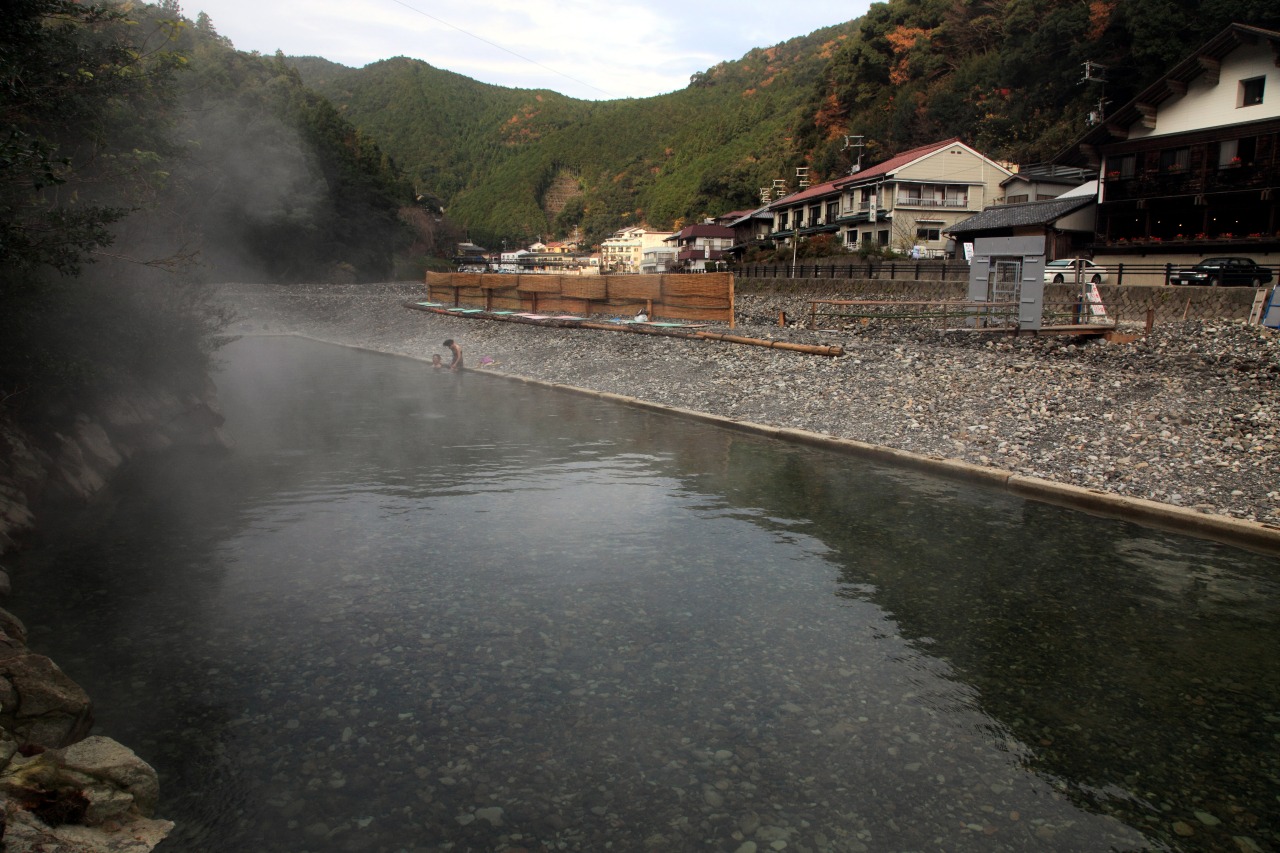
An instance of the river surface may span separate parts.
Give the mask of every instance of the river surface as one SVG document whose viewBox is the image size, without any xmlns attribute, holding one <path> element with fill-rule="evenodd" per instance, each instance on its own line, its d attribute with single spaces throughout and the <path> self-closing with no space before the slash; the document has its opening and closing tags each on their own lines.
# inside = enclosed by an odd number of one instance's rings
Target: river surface
<svg viewBox="0 0 1280 853">
<path fill-rule="evenodd" d="M 133 468 L 118 489 L 16 565 L 13 610 L 28 621 L 32 647 L 51 656 L 95 698 L 99 732 L 131 746 L 161 772 L 161 815 L 179 824 L 161 851 L 939 851 L 1280 850 L 1280 587 L 1275 559 L 693 422 L 476 374 L 449 375 L 413 361 L 287 338 L 251 338 L 228 347 L 218 381 L 234 452 L 177 454 Z"/>
</svg>

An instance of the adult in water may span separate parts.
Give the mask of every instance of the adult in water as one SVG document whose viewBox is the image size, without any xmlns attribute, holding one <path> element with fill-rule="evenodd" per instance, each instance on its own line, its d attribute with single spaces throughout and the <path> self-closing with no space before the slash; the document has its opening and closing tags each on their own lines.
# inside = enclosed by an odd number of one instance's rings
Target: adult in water
<svg viewBox="0 0 1280 853">
<path fill-rule="evenodd" d="M 463 361 L 463 356 L 461 348 L 453 339 L 448 339 L 443 342 L 443 346 L 449 349 L 452 354 L 452 360 L 448 366 L 448 370 L 456 372 L 462 370 L 464 366 Z"/>
</svg>

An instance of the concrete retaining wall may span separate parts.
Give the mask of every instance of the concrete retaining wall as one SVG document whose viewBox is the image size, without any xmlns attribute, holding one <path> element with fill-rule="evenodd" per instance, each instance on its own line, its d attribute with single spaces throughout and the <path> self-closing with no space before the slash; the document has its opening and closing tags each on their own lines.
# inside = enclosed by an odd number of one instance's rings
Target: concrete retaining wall
<svg viewBox="0 0 1280 853">
<path fill-rule="evenodd" d="M 1127 285 L 1103 285 L 1099 289 L 1109 315 L 1121 322 L 1144 322 L 1149 308 L 1154 310 L 1156 323 L 1179 321 L 1184 319 L 1245 320 L 1250 316 L 1257 289 L 1246 287 L 1180 287 Z M 740 277 L 735 281 L 738 294 L 772 294 L 793 296 L 799 299 L 879 299 L 890 298 L 921 301 L 963 300 L 967 298 L 967 284 L 959 281 L 888 281 L 880 279 L 840 279 L 816 278 L 777 279 Z M 1073 285 L 1045 285 L 1046 303 L 1068 303 L 1077 295 Z"/>
</svg>

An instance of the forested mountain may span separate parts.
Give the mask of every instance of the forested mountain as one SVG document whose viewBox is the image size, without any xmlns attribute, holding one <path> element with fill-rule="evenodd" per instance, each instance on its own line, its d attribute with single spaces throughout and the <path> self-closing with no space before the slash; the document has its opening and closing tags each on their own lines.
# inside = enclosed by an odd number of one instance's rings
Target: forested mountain
<svg viewBox="0 0 1280 853">
<path fill-rule="evenodd" d="M 422 192 L 441 199 L 451 218 L 466 224 L 472 239 L 496 247 L 505 239 L 513 245 L 543 236 L 562 235 L 579 225 L 592 243 L 621 226 L 642 222 L 664 227 L 757 202 L 759 188 L 791 174 L 800 162 L 791 136 L 828 59 L 855 28 L 847 23 L 751 53 L 698 74 L 686 90 L 652 98 L 597 102 L 573 100 L 549 91 L 518 90 L 484 85 L 412 59 L 392 59 L 354 70 L 311 58 L 291 59 L 308 85 L 331 98 L 346 117 L 390 150 Z"/>
<path fill-rule="evenodd" d="M 893 0 L 874 4 L 863 18 L 766 48 L 695 75 L 687 89 L 653 98 L 602 102 L 575 101 L 552 92 L 505 89 L 482 84 L 410 59 L 391 59 L 356 70 L 312 58 L 290 59 L 308 84 L 332 99 L 344 116 L 384 144 L 422 193 L 439 199 L 477 241 L 490 246 L 564 234 L 578 224 L 592 243 L 619 227 L 640 222 L 663 228 L 756 203 L 759 188 L 784 177 L 794 189 L 796 166 L 810 166 L 813 180 L 835 178 L 851 165 L 845 135 L 862 135 L 867 165 L 917 145 L 956 135 L 992 156 L 1023 163 L 1046 161 L 1086 129 L 1086 117 L 1103 98 L 1115 107 L 1233 20 L 1263 26 L 1280 26 L 1280 4 L 1273 0 Z M 1085 60 L 1108 66 L 1108 83 L 1082 83 Z"/>
</svg>

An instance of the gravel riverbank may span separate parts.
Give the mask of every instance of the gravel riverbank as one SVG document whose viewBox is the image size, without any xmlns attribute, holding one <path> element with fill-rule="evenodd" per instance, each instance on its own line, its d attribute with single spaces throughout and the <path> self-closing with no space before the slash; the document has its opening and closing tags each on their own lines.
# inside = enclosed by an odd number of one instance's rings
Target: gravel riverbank
<svg viewBox="0 0 1280 853">
<path fill-rule="evenodd" d="M 1043 337 L 989 337 L 885 323 L 817 331 L 776 325 L 779 312 L 801 317 L 805 296 L 739 291 L 737 335 L 844 347 L 844 357 L 813 356 L 761 347 L 602 331 L 562 329 L 444 316 L 405 309 L 403 303 L 426 296 L 421 283 L 403 282 L 374 285 L 220 285 L 216 293 L 239 312 L 231 333 L 300 333 L 319 339 L 415 357 L 448 356 L 440 342 L 454 337 L 474 368 L 485 355 L 495 360 L 492 370 L 782 427 L 797 428 L 1000 468 L 1007 471 L 1269 524 L 1280 523 L 1280 334 L 1236 323 L 1191 321 L 1157 326 L 1149 337 L 1121 344 Z"/>
</svg>

